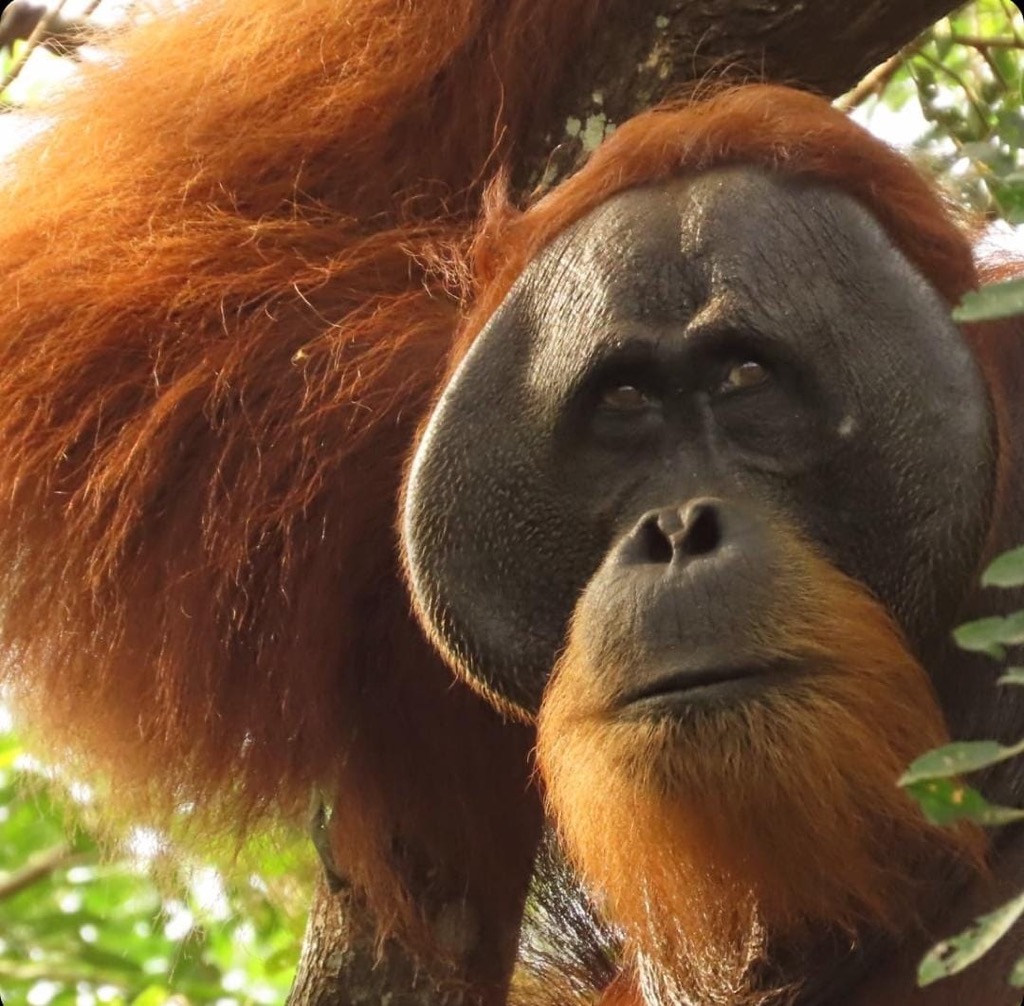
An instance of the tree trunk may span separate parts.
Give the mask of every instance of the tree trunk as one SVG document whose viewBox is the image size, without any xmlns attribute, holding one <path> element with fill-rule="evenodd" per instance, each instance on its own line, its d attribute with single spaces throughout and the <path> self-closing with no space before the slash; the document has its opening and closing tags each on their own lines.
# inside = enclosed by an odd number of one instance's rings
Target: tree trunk
<svg viewBox="0 0 1024 1006">
<path fill-rule="evenodd" d="M 864 0 L 852 5 L 844 0 L 807 0 L 795 3 L 778 0 L 672 0 L 652 3 L 647 0 L 616 0 L 613 14 L 603 22 L 587 45 L 585 58 L 567 70 L 563 101 L 554 109 L 541 110 L 532 140 L 526 146 L 515 177 L 521 190 L 546 189 L 578 168 L 609 128 L 700 81 L 726 78 L 732 80 L 762 79 L 798 85 L 833 98 L 852 87 L 864 74 L 914 39 L 922 31 L 960 5 L 949 0 Z"/>
<path fill-rule="evenodd" d="M 333 893 L 322 878 L 316 889 L 295 982 L 288 1001 L 295 1006 L 422 1006 L 454 1006 L 458 1001 L 458 993 L 442 991 L 434 980 L 419 970 L 408 954 L 394 942 L 387 942 L 378 952 L 372 920 L 348 888 Z"/>
</svg>

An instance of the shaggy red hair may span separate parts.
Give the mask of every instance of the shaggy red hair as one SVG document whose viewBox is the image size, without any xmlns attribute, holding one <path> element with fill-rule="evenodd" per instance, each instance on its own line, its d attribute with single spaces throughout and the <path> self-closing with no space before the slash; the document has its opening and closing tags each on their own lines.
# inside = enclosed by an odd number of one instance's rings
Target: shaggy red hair
<svg viewBox="0 0 1024 1006">
<path fill-rule="evenodd" d="M 539 803 L 528 786 L 529 731 L 510 727 L 468 691 L 452 688 L 449 672 L 423 641 L 400 582 L 393 525 L 402 460 L 442 370 L 458 323 L 459 291 L 449 267 L 475 225 L 484 183 L 526 133 L 605 6 L 602 0 L 404 3 L 388 0 L 210 0 L 143 25 L 111 43 L 110 60 L 91 67 L 52 110 L 46 130 L 5 166 L 0 202 L 0 521 L 3 681 L 12 701 L 54 757 L 80 773 L 107 777 L 125 814 L 167 820 L 188 803 L 193 816 L 244 833 L 263 816 L 304 812 L 314 787 L 341 809 L 334 822 L 338 864 L 387 926 L 415 915 L 410 899 L 428 874 L 439 898 L 464 896 L 499 919 L 504 942 L 513 941 L 539 824 Z"/>
</svg>

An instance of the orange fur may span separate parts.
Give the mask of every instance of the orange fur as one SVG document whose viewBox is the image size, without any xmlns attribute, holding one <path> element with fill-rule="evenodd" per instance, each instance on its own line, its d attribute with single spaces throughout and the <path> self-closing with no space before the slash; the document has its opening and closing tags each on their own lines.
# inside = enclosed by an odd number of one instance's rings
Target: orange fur
<svg viewBox="0 0 1024 1006">
<path fill-rule="evenodd" d="M 528 129 L 602 9 L 602 0 L 406 3 L 389 0 L 212 0 L 132 30 L 51 110 L 49 127 L 6 166 L 0 201 L 0 500 L 3 684 L 53 756 L 83 773 L 104 773 L 126 812 L 169 818 L 186 802 L 197 817 L 244 832 L 264 815 L 303 810 L 315 785 L 339 806 L 337 857 L 385 922 L 411 915 L 407 871 L 389 852 L 397 844 L 431 861 L 439 887 L 465 893 L 506 920 L 517 915 L 537 829 L 537 800 L 527 792 L 528 731 L 506 728 L 482 702 L 450 687 L 449 673 L 421 640 L 398 576 L 393 522 L 401 462 L 442 367 L 457 320 L 458 277 L 447 266 L 474 226 L 484 183 Z"/>
<path fill-rule="evenodd" d="M 958 859 L 980 865 L 984 843 L 975 829 L 947 830 L 930 825 L 895 782 L 911 759 L 948 739 L 929 681 L 884 609 L 861 589 L 778 528 L 781 557 L 766 556 L 778 601 L 748 628 L 752 651 L 767 662 L 800 668 L 801 678 L 741 705 L 699 711 L 692 719 L 630 719 L 617 710 L 615 698 L 636 678 L 629 640 L 619 639 L 605 612 L 591 612 L 586 593 L 577 611 L 567 649 L 550 684 L 539 719 L 538 766 L 547 788 L 548 805 L 573 861 L 609 918 L 624 928 L 645 986 L 661 991 L 651 1001 L 672 1002 L 673 982 L 701 1003 L 743 1004 L 782 1001 L 787 976 L 763 973 L 781 950 L 793 961 L 828 925 L 853 933 L 864 923 L 898 933 L 913 925 L 942 866 Z"/>
<path fill-rule="evenodd" d="M 642 1006 L 642 1000 L 632 977 L 628 972 L 625 972 L 604 991 L 597 1006 Z"/>
</svg>

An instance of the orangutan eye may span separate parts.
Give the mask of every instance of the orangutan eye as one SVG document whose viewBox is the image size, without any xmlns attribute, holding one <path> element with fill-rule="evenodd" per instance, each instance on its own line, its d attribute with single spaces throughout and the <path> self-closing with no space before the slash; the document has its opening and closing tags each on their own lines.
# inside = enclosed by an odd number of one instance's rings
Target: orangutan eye
<svg viewBox="0 0 1024 1006">
<path fill-rule="evenodd" d="M 655 404 L 655 400 L 651 394 L 633 385 L 625 384 L 609 388 L 602 393 L 600 400 L 601 407 L 621 413 L 636 412 L 648 409 Z"/>
<path fill-rule="evenodd" d="M 753 360 L 745 360 L 730 367 L 720 385 L 718 391 L 727 392 L 742 390 L 757 387 L 767 382 L 770 376 L 767 367 Z"/>
</svg>

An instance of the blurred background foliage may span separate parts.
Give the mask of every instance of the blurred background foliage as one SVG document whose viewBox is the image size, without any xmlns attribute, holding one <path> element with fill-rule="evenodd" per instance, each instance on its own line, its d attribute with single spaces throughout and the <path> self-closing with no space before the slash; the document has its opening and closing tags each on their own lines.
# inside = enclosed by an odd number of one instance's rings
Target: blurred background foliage
<svg viewBox="0 0 1024 1006">
<path fill-rule="evenodd" d="M 101 849 L 94 820 L 100 800 L 87 786 L 63 783 L 56 798 L 51 771 L 21 748 L 10 723 L 0 709 L 0 994 L 6 1003 L 147 1006 L 202 1004 L 225 1006 L 283 1003 L 297 960 L 314 867 L 303 836 L 269 837 L 225 869 L 176 852 L 166 839 L 141 827 L 128 832 L 113 850 Z M 883 138 L 912 152 L 937 173 L 960 199 L 1011 235 L 1010 226 L 1024 224 L 1024 20 L 1010 0 L 978 0 L 940 23 L 870 74 L 838 103 Z M 174 0 L 101 0 L 45 6 L 14 0 L 0 17 L 0 156 L 31 129 L 31 107 L 72 79 L 79 61 L 102 58 L 103 33 L 111 23 L 150 16 Z"/>
<path fill-rule="evenodd" d="M 866 126 L 916 156 L 949 185 L 957 199 L 994 220 L 1024 225 L 1024 21 L 1017 6 L 1008 0 L 985 0 L 967 5 L 931 29 L 864 78 L 860 84 L 837 102 Z"/>
<path fill-rule="evenodd" d="M 277 1004 L 284 1001 L 297 960 L 312 876 L 310 864 L 298 861 L 294 840 L 265 841 L 225 871 L 180 854 L 158 835 L 140 827 L 128 832 L 113 854 L 96 839 L 100 831 L 94 824 L 96 799 L 83 785 L 56 786 L 45 766 L 24 752 L 7 724 L 0 738 L 0 994 L 6 1004 L 89 1006 L 96 1004 L 155 1006 L 162 1004 Z"/>
</svg>

